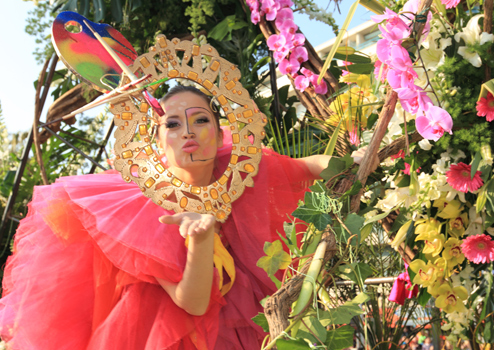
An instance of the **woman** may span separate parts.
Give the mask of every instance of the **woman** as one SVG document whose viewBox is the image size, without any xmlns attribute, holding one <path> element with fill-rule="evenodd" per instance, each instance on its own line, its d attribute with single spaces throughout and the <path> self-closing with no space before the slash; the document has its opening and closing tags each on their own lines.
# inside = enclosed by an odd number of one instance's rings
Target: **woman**
<svg viewBox="0 0 494 350">
<path fill-rule="evenodd" d="M 303 195 L 308 180 L 314 179 L 327 165 L 329 157 L 315 156 L 296 161 L 265 149 L 254 188 L 247 188 L 242 196 L 233 203 L 233 212 L 221 228 L 212 216 L 193 213 L 174 214 L 163 209 L 144 196 L 136 185 L 122 181 L 120 174 L 112 171 L 101 174 L 61 178 L 53 185 L 36 187 L 28 215 L 21 223 L 16 234 L 14 252 L 5 269 L 3 297 L 0 301 L 0 333 L 13 349 L 258 349 L 266 334 L 250 319 L 263 310 L 259 302 L 277 289 L 262 269 L 255 266 L 262 255 L 264 242 L 278 239 L 276 231 L 281 232 L 287 214 L 292 212 Z M 160 121 L 158 132 L 158 144 L 165 154 L 167 167 L 175 176 L 192 185 L 206 186 L 221 175 L 228 164 L 231 147 L 228 137 L 219 127 L 218 116 L 211 108 L 209 98 L 196 89 L 176 87 L 165 98 L 163 104 L 166 114 Z M 220 234 L 223 244 L 234 261 L 235 279 L 226 295 L 220 287 L 233 280 L 231 273 L 214 267 L 215 231 Z"/>
</svg>

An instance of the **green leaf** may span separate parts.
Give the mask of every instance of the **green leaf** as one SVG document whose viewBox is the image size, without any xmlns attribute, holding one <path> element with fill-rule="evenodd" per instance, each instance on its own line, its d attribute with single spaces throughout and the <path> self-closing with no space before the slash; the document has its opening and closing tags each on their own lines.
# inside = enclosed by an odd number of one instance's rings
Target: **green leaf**
<svg viewBox="0 0 494 350">
<path fill-rule="evenodd" d="M 142 1 L 140 0 L 131 0 L 132 10 L 133 11 L 142 5 Z"/>
<path fill-rule="evenodd" d="M 422 288 L 421 288 L 418 296 L 417 297 L 417 302 L 424 308 L 432 296 L 428 293 L 426 289 Z"/>
<path fill-rule="evenodd" d="M 326 155 L 332 155 L 334 151 L 338 137 L 340 130 L 342 122 L 344 118 L 341 118 L 338 123 L 332 134 L 324 153 Z M 322 75 L 319 76 L 322 77 Z"/>
<path fill-rule="evenodd" d="M 0 193 L 1 193 L 3 197 L 8 198 L 12 190 L 16 173 L 17 172 L 13 170 L 9 170 L 6 174 L 1 185 L 0 186 Z"/>
<path fill-rule="evenodd" d="M 104 19 L 105 7 L 104 0 L 93 0 L 94 14 L 94 22 L 99 22 L 103 20 Z"/>
<path fill-rule="evenodd" d="M 77 12 L 77 0 L 70 0 L 62 7 L 61 11 L 70 11 Z"/>
<path fill-rule="evenodd" d="M 252 318 L 253 322 L 261 327 L 262 327 L 263 331 L 265 332 L 269 332 L 269 327 L 268 322 L 266 318 L 264 313 L 258 313 L 257 315 Z"/>
<path fill-rule="evenodd" d="M 258 261 L 256 265 L 266 271 L 269 276 L 273 275 L 280 269 L 286 269 L 292 261 L 290 255 L 283 250 L 281 242 L 277 240 L 273 242 L 265 242 L 264 249 L 266 256 L 261 257 Z"/>
<path fill-rule="evenodd" d="M 326 344 L 328 349 L 335 350 L 340 350 L 349 347 L 353 347 L 354 327 L 347 325 L 336 329 L 328 331 L 326 340 Z"/>
<path fill-rule="evenodd" d="M 316 340 L 316 342 L 318 337 L 322 342 L 325 342 L 327 333 L 326 329 L 321 323 L 315 316 L 308 316 L 310 317 L 306 317 L 302 320 L 305 321 L 300 325 L 299 332 L 305 332 L 310 334 L 314 333 L 317 337 L 310 340 Z M 299 336 L 301 335 L 300 333 Z"/>
<path fill-rule="evenodd" d="M 353 235 L 357 235 L 357 241 L 355 242 L 360 242 L 360 229 L 362 228 L 364 221 L 365 223 L 365 218 L 362 217 L 357 214 L 353 213 L 350 213 L 347 217 L 344 222 L 345 226 L 350 230 L 350 234 Z M 354 241 L 355 240 L 352 240 L 352 246 Z"/>
<path fill-rule="evenodd" d="M 339 266 L 339 268 L 341 277 L 345 277 L 345 278 L 349 279 L 358 285 L 360 281 L 362 284 L 365 279 L 372 275 L 372 270 L 367 263 L 359 262 L 360 263 L 353 262 L 355 263 Z"/>
<path fill-rule="evenodd" d="M 336 52 L 334 56 L 335 59 L 341 60 L 354 63 L 365 64 L 371 63 L 371 61 L 370 57 L 364 56 L 357 54 L 353 54 L 347 55 Z"/>
<path fill-rule="evenodd" d="M 359 315 L 364 314 L 364 312 L 359 305 L 360 304 L 365 302 L 370 299 L 368 295 L 364 293 L 359 293 L 353 300 L 345 302 L 344 304 L 336 308 L 331 308 L 326 311 L 322 311 L 322 315 L 320 318 L 321 324 L 326 327 L 330 325 L 350 324 L 352 318 Z"/>
<path fill-rule="evenodd" d="M 310 186 L 309 188 L 312 192 L 321 193 L 326 193 L 326 188 L 322 182 L 320 181 L 315 181 L 314 185 Z"/>
<path fill-rule="evenodd" d="M 228 24 L 231 17 L 235 18 L 235 14 L 231 16 L 225 17 L 225 19 L 217 24 L 216 26 L 212 28 L 208 34 L 208 38 L 211 38 L 220 41 L 222 41 L 231 31 Z"/>
<path fill-rule="evenodd" d="M 307 343 L 303 340 L 299 339 L 294 340 L 290 339 L 278 339 L 276 342 L 276 346 L 278 350 L 309 350 L 311 349 Z"/>
<path fill-rule="evenodd" d="M 347 166 L 345 161 L 340 158 L 336 157 L 331 157 L 331 158 L 328 163 L 328 167 L 324 170 L 322 171 L 320 175 L 324 180 L 328 180 L 341 173 L 347 169 Z"/>
<path fill-rule="evenodd" d="M 370 130 L 378 119 L 379 117 L 379 115 L 375 113 L 373 113 L 368 117 L 367 122 L 367 128 Z"/>
<path fill-rule="evenodd" d="M 473 179 L 475 175 L 479 165 L 482 158 L 480 152 L 477 152 L 475 155 L 474 159 L 471 166 L 471 179 Z"/>
<path fill-rule="evenodd" d="M 297 218 L 308 223 L 313 223 L 317 230 L 323 231 L 332 221 L 331 217 L 327 213 L 322 213 L 318 210 L 305 207 L 306 206 L 301 206 L 294 211 L 291 215 Z"/>
<path fill-rule="evenodd" d="M 112 17 L 115 22 L 119 23 L 122 21 L 123 15 L 123 10 L 121 2 L 121 0 L 111 0 L 111 11 Z"/>
<path fill-rule="evenodd" d="M 372 232 L 373 224 L 367 224 L 361 229 L 360 234 L 360 243 L 364 242 L 365 240 L 370 234 Z"/>
<path fill-rule="evenodd" d="M 369 74 L 374 71 L 374 65 L 370 63 L 365 63 L 367 64 L 355 64 L 343 67 L 342 69 L 343 69 L 352 73 L 361 74 Z"/>
</svg>

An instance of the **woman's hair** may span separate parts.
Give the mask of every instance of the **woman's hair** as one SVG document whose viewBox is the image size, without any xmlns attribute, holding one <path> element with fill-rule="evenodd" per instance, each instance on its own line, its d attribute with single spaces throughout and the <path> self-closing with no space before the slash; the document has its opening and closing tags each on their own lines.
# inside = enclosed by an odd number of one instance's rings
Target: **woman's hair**
<svg viewBox="0 0 494 350">
<path fill-rule="evenodd" d="M 188 92 L 192 93 L 202 98 L 210 107 L 210 109 L 215 118 L 216 126 L 221 133 L 221 130 L 219 120 L 221 116 L 218 110 L 214 104 L 213 99 L 204 93 L 200 90 L 193 86 L 176 85 L 171 88 L 165 96 L 160 99 L 160 104 L 162 104 L 172 97 L 181 93 Z"/>
</svg>

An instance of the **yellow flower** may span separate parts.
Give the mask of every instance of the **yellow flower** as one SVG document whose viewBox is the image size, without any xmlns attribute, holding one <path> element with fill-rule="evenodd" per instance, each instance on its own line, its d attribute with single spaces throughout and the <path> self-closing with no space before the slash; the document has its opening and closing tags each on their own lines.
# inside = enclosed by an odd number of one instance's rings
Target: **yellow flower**
<svg viewBox="0 0 494 350">
<path fill-rule="evenodd" d="M 440 277 L 438 277 L 435 282 L 431 285 L 427 287 L 427 291 L 432 297 L 436 298 L 440 295 L 439 290 L 439 289 L 443 284 L 448 283 L 444 278 Z"/>
<path fill-rule="evenodd" d="M 456 238 L 452 237 L 445 242 L 444 246 L 444 250 L 442 254 L 443 258 L 448 261 L 448 264 L 451 268 L 463 262 L 465 258 L 461 250 L 462 241 Z"/>
<path fill-rule="evenodd" d="M 336 127 L 341 119 L 343 118 L 340 130 L 341 133 L 345 133 L 348 130 L 353 130 L 358 125 L 365 128 L 367 125 L 367 118 L 372 111 L 372 106 L 357 107 L 357 106 L 373 102 L 377 98 L 372 94 L 370 89 L 362 89 L 359 87 L 354 87 L 344 93 L 337 96 L 333 101 L 329 107 L 333 113 L 325 122 L 325 123 Z"/>
<path fill-rule="evenodd" d="M 339 81 L 341 82 L 352 83 L 356 83 L 362 90 L 366 90 L 370 88 L 371 84 L 369 75 L 353 73 L 348 74 L 340 77 Z"/>
<path fill-rule="evenodd" d="M 440 232 L 441 223 L 436 220 L 437 219 L 431 218 L 429 218 L 431 219 L 418 221 L 418 225 L 416 225 L 415 233 L 419 236 L 422 234 L 428 234 L 429 232 L 433 232 L 433 234 L 439 234 Z"/>
<path fill-rule="evenodd" d="M 468 214 L 466 213 L 462 213 L 461 215 L 453 219 L 449 219 L 449 232 L 453 237 L 458 238 L 464 235 L 465 231 L 465 227 L 468 226 Z"/>
<path fill-rule="evenodd" d="M 424 287 L 427 287 L 431 285 L 436 281 L 437 275 L 437 267 L 430 262 L 426 263 L 422 260 L 415 260 L 410 263 L 410 269 L 416 273 L 416 275 L 413 280 L 413 284 L 418 284 Z"/>
<path fill-rule="evenodd" d="M 444 312 L 449 313 L 456 312 L 462 312 L 466 309 L 464 303 L 463 305 L 463 300 L 466 300 L 468 297 L 468 293 L 466 289 L 462 286 L 452 287 L 448 284 L 442 284 L 438 289 L 438 296 L 435 302 L 436 307 L 441 308 Z"/>
<path fill-rule="evenodd" d="M 449 202 L 445 202 L 444 205 L 443 209 L 436 215 L 444 219 L 454 219 L 460 216 L 462 211 L 461 202 L 460 202 L 456 200 L 453 200 Z M 434 206 L 436 206 L 436 203 L 434 203 Z"/>
<path fill-rule="evenodd" d="M 423 253 L 427 255 L 434 257 L 438 256 L 441 252 L 443 248 L 445 240 L 445 236 L 442 234 L 438 234 L 437 231 L 431 231 L 425 232 L 418 235 L 415 240 L 418 241 L 423 240 L 425 244 L 424 243 Z"/>
<path fill-rule="evenodd" d="M 391 247 L 395 250 L 397 250 L 401 243 L 405 241 L 407 232 L 409 228 L 413 221 L 411 220 L 407 222 L 398 230 L 398 231 L 394 239 L 391 243 Z"/>
</svg>

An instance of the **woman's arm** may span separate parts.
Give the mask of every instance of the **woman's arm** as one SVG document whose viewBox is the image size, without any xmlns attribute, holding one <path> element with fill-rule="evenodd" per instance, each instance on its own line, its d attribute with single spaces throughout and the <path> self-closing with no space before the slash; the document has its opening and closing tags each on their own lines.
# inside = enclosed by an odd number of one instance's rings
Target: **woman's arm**
<svg viewBox="0 0 494 350">
<path fill-rule="evenodd" d="M 162 279 L 156 278 L 160 284 L 170 296 L 176 305 L 183 309 L 190 314 L 196 316 L 201 316 L 206 312 L 210 299 L 213 277 L 213 267 L 214 227 L 216 221 L 212 215 L 193 213 L 181 213 L 161 217 L 160 222 L 168 224 L 173 224 L 180 225 L 180 234 L 184 237 L 189 237 L 187 259 L 186 265 L 182 279 L 179 283 L 171 283 Z"/>
</svg>

